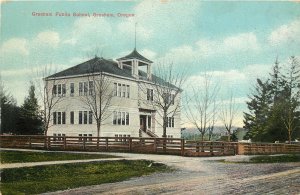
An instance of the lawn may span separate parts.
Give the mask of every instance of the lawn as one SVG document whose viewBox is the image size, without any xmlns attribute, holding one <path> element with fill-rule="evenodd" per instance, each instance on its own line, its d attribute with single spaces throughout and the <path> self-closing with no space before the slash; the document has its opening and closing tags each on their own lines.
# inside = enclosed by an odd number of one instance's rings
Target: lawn
<svg viewBox="0 0 300 195">
<path fill-rule="evenodd" d="M 17 151 L 0 151 L 1 164 L 2 163 L 17 163 L 34 162 L 51 161 L 72 160 L 92 159 L 109 158 L 116 158 L 117 156 L 108 155 L 100 154 L 94 154 L 74 153 L 54 152 L 37 152 Z"/>
<path fill-rule="evenodd" d="M 151 173 L 168 171 L 172 170 L 165 165 L 158 163 L 154 163 L 150 161 L 142 160 L 128 161 L 130 160 L 121 160 L 119 161 L 83 163 L 66 164 L 30 167 L 22 168 L 6 169 L 2 170 L 1 177 L 1 191 L 3 195 L 8 194 L 36 194 L 60 190 L 70 189 L 83 186 L 98 185 L 98 184 L 115 182 L 125 180 L 134 177 L 151 174 Z"/>
<path fill-rule="evenodd" d="M 293 162 L 300 162 L 300 155 L 298 154 L 288 154 L 284 155 L 269 155 L 257 156 L 250 158 L 250 163 L 276 163 Z"/>
</svg>

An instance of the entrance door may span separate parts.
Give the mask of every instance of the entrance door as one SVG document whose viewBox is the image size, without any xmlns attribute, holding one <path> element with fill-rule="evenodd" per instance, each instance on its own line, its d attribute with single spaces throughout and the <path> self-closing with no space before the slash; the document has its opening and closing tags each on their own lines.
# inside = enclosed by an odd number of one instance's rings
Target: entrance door
<svg viewBox="0 0 300 195">
<path fill-rule="evenodd" d="M 141 130 L 146 131 L 146 115 L 140 115 L 140 128 Z"/>
</svg>

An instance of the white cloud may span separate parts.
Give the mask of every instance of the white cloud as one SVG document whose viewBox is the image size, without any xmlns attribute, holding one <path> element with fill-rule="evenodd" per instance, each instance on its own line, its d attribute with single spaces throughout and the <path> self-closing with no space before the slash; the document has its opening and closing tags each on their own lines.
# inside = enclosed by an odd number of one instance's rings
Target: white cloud
<svg viewBox="0 0 300 195">
<path fill-rule="evenodd" d="M 300 20 L 295 20 L 288 24 L 283 25 L 276 29 L 269 35 L 268 39 L 270 44 L 274 45 L 290 43 L 294 42 L 298 42 L 299 44 L 300 30 Z"/>
<path fill-rule="evenodd" d="M 255 34 L 251 32 L 249 33 L 243 33 L 232 36 L 225 38 L 223 42 L 220 47 L 222 52 L 226 51 L 229 52 L 246 51 L 250 50 L 249 51 L 257 50 L 260 48 Z"/>
<path fill-rule="evenodd" d="M 29 55 L 28 41 L 26 39 L 22 38 L 13 38 L 4 42 L 1 47 L 1 50 L 0 50 L 2 54 L 16 54 L 25 56 Z"/>
<path fill-rule="evenodd" d="M 157 54 L 157 53 L 149 49 L 142 49 L 140 52 L 142 55 L 150 60 L 154 60 L 156 58 Z"/>
<path fill-rule="evenodd" d="M 104 19 L 98 20 L 100 19 L 90 18 L 80 18 L 74 21 L 71 33 L 69 34 L 67 39 L 63 41 L 65 44 L 76 45 L 74 44 L 79 44 L 87 46 L 90 48 L 95 46 L 95 44 L 97 45 L 102 44 L 101 41 L 112 37 L 113 33 L 112 29 L 111 24 Z"/>
<path fill-rule="evenodd" d="M 44 45 L 52 47 L 57 47 L 59 45 L 60 41 L 60 37 L 59 33 L 58 33 L 54 31 L 42 31 L 44 32 L 40 32 L 36 37 L 34 41 L 38 44 Z"/>
<path fill-rule="evenodd" d="M 216 40 L 206 39 L 201 39 L 192 45 L 183 45 L 170 49 L 162 58 L 171 59 L 176 62 L 193 62 L 200 59 L 207 58 L 213 56 L 219 56 L 233 54 L 239 54 L 242 52 L 256 52 L 260 50 L 260 44 L 258 43 L 256 35 L 252 32 L 248 33 L 242 33 Z"/>
</svg>

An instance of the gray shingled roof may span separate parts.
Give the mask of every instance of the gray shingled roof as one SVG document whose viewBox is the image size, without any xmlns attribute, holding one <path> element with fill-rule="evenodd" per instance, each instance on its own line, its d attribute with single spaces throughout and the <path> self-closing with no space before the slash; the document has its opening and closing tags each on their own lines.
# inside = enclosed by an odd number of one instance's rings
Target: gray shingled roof
<svg viewBox="0 0 300 195">
<path fill-rule="evenodd" d="M 117 62 L 116 62 L 112 60 L 108 60 L 103 58 L 96 57 L 92 59 L 72 67 L 59 72 L 49 76 L 46 79 L 69 76 L 75 76 L 87 74 L 103 72 L 119 76 L 130 78 L 134 78 L 131 73 L 131 69 L 125 66 L 124 67 L 123 69 L 119 68 Z M 152 74 L 152 80 L 163 85 L 176 88 L 176 86 L 167 83 L 167 82 L 160 78 Z M 143 72 L 144 71 L 139 70 L 139 75 L 141 80 L 147 80 L 147 73 Z"/>
<path fill-rule="evenodd" d="M 116 62 L 112 60 L 108 60 L 103 58 L 96 57 L 92 59 L 72 67 L 47 77 L 48 78 L 62 77 L 67 76 L 71 76 L 87 74 L 100 72 L 104 72 L 121 76 L 133 78 L 131 75 L 131 70 L 127 69 L 120 69 L 118 66 L 117 62 Z"/>
<path fill-rule="evenodd" d="M 116 59 L 119 60 L 125 60 L 138 59 L 149 63 L 153 63 L 152 61 L 146 58 L 139 53 L 138 53 L 136 49 L 134 49 L 131 53 L 124 57 Z"/>
</svg>

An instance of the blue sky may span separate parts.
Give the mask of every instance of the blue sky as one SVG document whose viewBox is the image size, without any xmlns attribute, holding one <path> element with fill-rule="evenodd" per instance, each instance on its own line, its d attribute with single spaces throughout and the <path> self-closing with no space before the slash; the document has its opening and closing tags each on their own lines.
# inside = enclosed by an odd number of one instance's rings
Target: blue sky
<svg viewBox="0 0 300 195">
<path fill-rule="evenodd" d="M 277 55 L 281 63 L 286 63 L 289 56 L 294 55 L 300 57 L 300 2 L 267 1 L 263 2 L 253 1 L 217 1 L 213 2 L 203 1 L 158 0 L 154 1 L 29 1 L 15 1 L 1 2 L 1 39 L 0 46 L 1 56 L 0 73 L 7 90 L 17 99 L 18 104 L 22 104 L 31 79 L 36 77 L 35 72 L 48 64 L 52 64 L 58 71 L 75 65 L 95 55 L 114 59 L 127 54 L 134 48 L 134 26 L 137 21 L 137 50 L 155 63 L 163 61 L 172 61 L 178 69 L 186 67 L 189 71 L 190 81 L 197 83 L 201 82 L 204 70 L 212 75 L 215 81 L 220 83 L 222 88 L 220 96 L 224 99 L 228 98 L 229 91 L 233 91 L 241 113 L 246 110 L 245 102 L 256 77 L 266 77 Z M 114 14 L 115 17 L 106 18 L 92 17 L 93 12 Z M 45 12 L 54 14 L 52 17 L 32 16 L 33 12 L 41 13 Z M 91 17 L 72 17 L 73 12 L 89 13 Z M 117 17 L 118 13 L 134 14 L 134 17 Z M 70 17 L 55 16 L 56 12 L 69 13 Z M 242 124 L 242 113 L 236 120 L 237 125 Z"/>
</svg>

